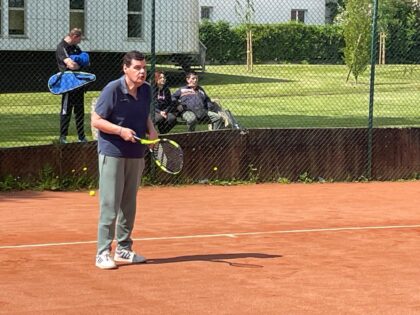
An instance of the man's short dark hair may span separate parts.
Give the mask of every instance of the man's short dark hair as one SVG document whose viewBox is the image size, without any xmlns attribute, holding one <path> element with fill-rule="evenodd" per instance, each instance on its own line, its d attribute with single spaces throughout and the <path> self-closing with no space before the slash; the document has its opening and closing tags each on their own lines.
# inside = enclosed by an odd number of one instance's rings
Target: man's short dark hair
<svg viewBox="0 0 420 315">
<path fill-rule="evenodd" d="M 186 79 L 190 78 L 192 76 L 197 76 L 198 78 L 198 74 L 196 72 L 190 71 L 192 72 L 188 72 L 186 75 Z"/>
<path fill-rule="evenodd" d="M 145 60 L 145 55 L 142 53 L 138 51 L 134 50 L 135 51 L 130 51 L 125 54 L 123 58 L 123 65 L 126 65 L 128 68 L 131 64 L 132 60 L 141 60 L 139 61 Z"/>
<path fill-rule="evenodd" d="M 82 30 L 79 28 L 74 28 L 72 29 L 71 29 L 68 35 L 69 36 L 74 36 L 81 37 L 82 35 Z"/>
</svg>

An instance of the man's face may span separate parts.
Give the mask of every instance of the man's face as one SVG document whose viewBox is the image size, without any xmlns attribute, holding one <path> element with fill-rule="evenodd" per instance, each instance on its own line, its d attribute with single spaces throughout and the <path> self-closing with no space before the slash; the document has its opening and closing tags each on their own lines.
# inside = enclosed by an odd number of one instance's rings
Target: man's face
<svg viewBox="0 0 420 315">
<path fill-rule="evenodd" d="M 198 84 L 198 76 L 194 75 L 191 75 L 190 77 L 186 79 L 187 83 L 189 87 L 196 87 Z"/>
<path fill-rule="evenodd" d="M 123 70 L 125 74 L 128 81 L 133 83 L 137 87 L 141 85 L 145 82 L 147 73 L 146 70 L 146 60 L 137 60 L 133 59 L 131 62 L 130 66 L 126 66 L 126 65 L 123 66 Z"/>
</svg>

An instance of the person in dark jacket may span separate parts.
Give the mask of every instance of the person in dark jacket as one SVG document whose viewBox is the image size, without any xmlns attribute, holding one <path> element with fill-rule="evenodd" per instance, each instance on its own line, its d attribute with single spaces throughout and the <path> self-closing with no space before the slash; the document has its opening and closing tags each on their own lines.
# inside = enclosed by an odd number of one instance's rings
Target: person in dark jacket
<svg viewBox="0 0 420 315">
<path fill-rule="evenodd" d="M 218 112 L 217 105 L 210 100 L 203 88 L 198 85 L 198 77 L 196 73 L 190 71 L 186 77 L 187 85 L 179 89 L 172 95 L 172 99 L 176 104 L 182 107 L 181 117 L 186 121 L 187 125 L 188 131 L 194 131 L 198 122 L 207 122 L 212 123 L 212 129 L 215 130 L 224 128 L 224 121 L 222 117 Z"/>
<path fill-rule="evenodd" d="M 155 83 L 153 91 L 153 95 L 155 98 L 155 103 L 154 122 L 158 129 L 160 134 L 164 134 L 169 132 L 176 124 L 176 119 L 177 111 L 172 100 L 171 93 L 169 88 L 166 83 L 166 77 L 163 72 L 157 71 L 155 74 Z"/>
<path fill-rule="evenodd" d="M 80 88 L 75 90 L 62 94 L 60 117 L 60 135 L 59 142 L 63 144 L 67 143 L 67 135 L 72 112 L 74 111 L 79 142 L 88 142 L 84 132 L 84 88 Z M 81 55 L 82 51 L 78 45 L 81 42 L 82 32 L 80 28 L 74 28 L 67 34 L 57 46 L 56 53 L 56 58 L 59 71 L 63 72 L 68 70 L 75 71 L 81 69 L 81 65 L 74 61 L 76 55 Z"/>
</svg>

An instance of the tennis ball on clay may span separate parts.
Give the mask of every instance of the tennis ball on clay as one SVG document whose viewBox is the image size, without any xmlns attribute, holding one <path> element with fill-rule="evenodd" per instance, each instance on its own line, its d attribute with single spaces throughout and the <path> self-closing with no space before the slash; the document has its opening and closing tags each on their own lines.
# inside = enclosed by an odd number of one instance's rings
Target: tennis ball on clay
<svg viewBox="0 0 420 315">
<path fill-rule="evenodd" d="M 89 193 L 90 196 L 95 196 L 95 194 L 96 194 L 94 190 L 90 190 Z"/>
<path fill-rule="evenodd" d="M 214 168 L 213 166 L 213 171 L 217 171 L 218 169 L 218 167 L 216 165 Z"/>
</svg>

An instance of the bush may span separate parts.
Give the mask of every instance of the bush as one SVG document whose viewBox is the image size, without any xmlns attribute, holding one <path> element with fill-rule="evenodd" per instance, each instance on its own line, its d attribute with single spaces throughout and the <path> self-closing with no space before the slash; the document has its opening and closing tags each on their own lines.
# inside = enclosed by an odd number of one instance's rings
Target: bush
<svg viewBox="0 0 420 315">
<path fill-rule="evenodd" d="M 232 30 L 230 25 L 228 22 L 220 21 L 214 23 L 209 21 L 204 21 L 200 26 L 199 37 L 200 35 L 200 40 L 207 48 L 207 61 L 214 63 L 224 63 L 241 60 L 242 47 L 242 39 L 240 38 L 238 33 Z"/>
<path fill-rule="evenodd" d="M 253 34 L 253 48 L 254 60 L 257 62 L 298 62 L 321 63 L 331 63 L 333 64 L 342 63 L 344 45 L 342 28 L 340 26 L 324 25 L 319 26 L 290 22 L 291 23 L 269 24 L 256 24 L 252 26 Z M 245 60 L 246 52 L 246 31 L 243 25 L 232 27 L 226 22 L 216 22 L 204 21 L 200 27 L 200 39 L 207 47 L 207 60 L 213 63 L 225 63 L 230 62 L 241 63 Z"/>
</svg>

